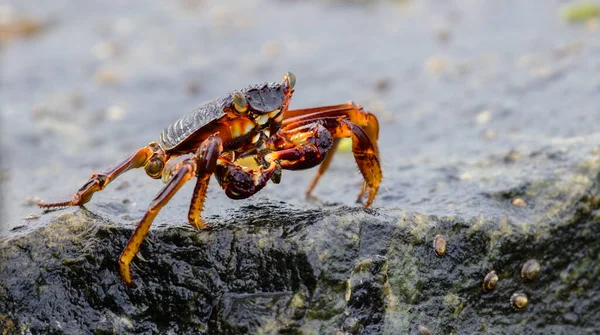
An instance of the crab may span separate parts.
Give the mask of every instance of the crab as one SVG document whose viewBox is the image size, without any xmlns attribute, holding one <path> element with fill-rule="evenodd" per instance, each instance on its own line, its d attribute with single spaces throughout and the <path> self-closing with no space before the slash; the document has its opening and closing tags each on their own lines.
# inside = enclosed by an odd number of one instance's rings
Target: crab
<svg viewBox="0 0 600 335">
<path fill-rule="evenodd" d="M 137 253 L 154 219 L 160 210 L 187 181 L 197 178 L 188 214 L 188 222 L 198 230 L 211 228 L 200 219 L 210 178 L 213 174 L 229 198 L 244 199 L 260 191 L 270 181 L 280 183 L 282 170 L 296 170 L 307 169 L 321 164 L 306 193 L 309 198 L 318 181 L 328 168 L 341 138 L 351 138 L 353 154 L 364 181 L 358 197 L 358 202 L 365 198 L 364 207 L 370 207 L 377 194 L 382 177 L 377 143 L 379 132 L 379 126 L 377 117 L 351 101 L 343 104 L 293 110 L 288 110 L 296 81 L 294 74 L 287 72 L 280 83 L 268 83 L 253 85 L 230 93 L 201 105 L 163 130 L 158 142 L 152 142 L 133 153 L 112 167 L 94 175 L 72 196 L 60 201 L 49 202 L 41 201 L 37 204 L 44 209 L 71 206 L 81 206 L 90 201 L 94 193 L 103 190 L 109 183 L 128 170 L 143 167 L 147 175 L 155 179 L 161 179 L 165 184 L 155 197 L 130 238 L 118 261 L 120 275 L 125 284 L 133 286 L 130 264 Z M 253 157 L 257 164 L 251 168 L 242 165 L 239 159 Z"/>
</svg>

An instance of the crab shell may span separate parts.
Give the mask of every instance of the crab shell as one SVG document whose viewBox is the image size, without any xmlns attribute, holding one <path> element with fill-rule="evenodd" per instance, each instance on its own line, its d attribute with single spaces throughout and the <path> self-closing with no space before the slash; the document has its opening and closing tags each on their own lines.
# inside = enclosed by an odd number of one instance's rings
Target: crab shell
<svg viewBox="0 0 600 335">
<path fill-rule="evenodd" d="M 202 104 L 167 127 L 161 132 L 159 143 L 162 148 L 167 151 L 177 151 L 180 146 L 197 133 L 210 133 L 205 131 L 217 126 L 217 123 L 227 116 L 229 111 L 233 111 L 232 103 L 234 96 L 237 92 L 241 92 L 244 96 L 248 105 L 248 114 L 258 116 L 278 110 L 281 110 L 285 103 L 289 92 L 285 79 L 283 83 L 266 83 L 259 85 L 252 85 L 237 91 L 233 91 L 209 102 Z"/>
</svg>

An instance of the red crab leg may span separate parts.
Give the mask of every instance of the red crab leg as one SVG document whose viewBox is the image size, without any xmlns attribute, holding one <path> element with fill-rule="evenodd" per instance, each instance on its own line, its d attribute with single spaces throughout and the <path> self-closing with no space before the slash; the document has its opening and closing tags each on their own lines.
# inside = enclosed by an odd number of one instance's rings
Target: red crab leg
<svg viewBox="0 0 600 335">
<path fill-rule="evenodd" d="M 61 201 L 47 202 L 42 200 L 38 202 L 38 207 L 47 208 L 82 205 L 88 202 L 92 197 L 95 192 L 103 190 L 109 183 L 123 173 L 131 169 L 139 168 L 145 166 L 154 154 L 162 154 L 162 149 L 154 142 L 140 149 L 123 160 L 114 166 L 106 169 L 99 173 L 93 174 L 87 182 L 69 199 L 65 199 Z"/>
<path fill-rule="evenodd" d="M 359 169 L 365 181 L 363 189 L 359 195 L 359 199 L 367 189 L 368 195 L 365 207 L 370 207 L 377 193 L 382 177 L 377 148 L 363 129 L 350 121 L 344 116 L 325 116 L 317 119 L 304 118 L 288 124 L 266 144 L 268 148 L 276 151 L 270 153 L 265 156 L 266 161 L 277 160 L 285 168 L 290 169 L 311 167 L 310 162 L 318 164 L 323 160 L 324 156 L 334 143 L 325 148 L 324 144 L 327 140 L 327 136 L 337 139 L 347 137 L 352 138 L 352 150 Z M 296 144 L 290 148 L 290 143 Z M 320 174 L 316 176 L 317 181 Z M 306 129 L 311 126 L 311 130 Z"/>
</svg>

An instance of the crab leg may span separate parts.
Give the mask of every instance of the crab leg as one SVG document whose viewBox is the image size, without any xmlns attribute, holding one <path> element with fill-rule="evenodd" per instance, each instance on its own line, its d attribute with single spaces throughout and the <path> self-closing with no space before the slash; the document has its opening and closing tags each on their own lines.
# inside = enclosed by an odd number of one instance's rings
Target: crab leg
<svg viewBox="0 0 600 335">
<path fill-rule="evenodd" d="M 196 172 L 197 180 L 188 214 L 188 222 L 197 229 L 200 230 L 208 226 L 201 220 L 201 215 L 211 175 L 215 172 L 217 161 L 223 149 L 223 145 L 221 139 L 217 136 L 213 135 L 204 141 L 198 150 L 196 157 L 197 170 Z"/>
<path fill-rule="evenodd" d="M 362 106 L 356 104 L 352 101 L 348 102 L 343 104 L 317 107 L 311 108 L 292 110 L 286 111 L 282 124 L 282 128 L 299 121 L 320 119 L 324 117 L 341 116 L 347 116 L 351 122 L 360 126 L 365 130 L 376 148 L 379 135 L 379 125 L 378 120 L 374 114 L 364 110 Z"/>
<path fill-rule="evenodd" d="M 360 105 L 357 105 L 352 101 L 342 104 L 303 109 L 291 110 L 286 111 L 282 125 L 282 129 L 289 129 L 299 122 L 339 116 L 346 116 L 350 122 L 360 126 L 364 129 L 371 141 L 378 159 L 379 157 L 377 142 L 379 134 L 379 124 L 377 118 L 371 113 L 364 110 Z M 306 192 L 306 196 L 310 197 L 321 176 L 326 172 L 336 151 L 339 140 L 336 139 L 332 148 L 327 154 L 327 156 L 319 168 L 317 173 Z M 363 184 L 362 192 L 358 196 L 359 201 L 368 187 L 367 183 Z"/>
<path fill-rule="evenodd" d="M 200 213 L 205 197 L 210 175 L 214 172 L 217 159 L 222 149 L 222 142 L 217 136 L 213 135 L 204 140 L 194 156 L 185 159 L 178 163 L 168 171 L 173 175 L 151 203 L 146 213 L 131 236 L 127 245 L 119 258 L 119 271 L 125 283 L 131 286 L 132 282 L 130 268 L 130 263 L 138 251 L 154 219 L 160 210 L 187 181 L 197 176 L 198 180 L 195 192 L 193 196 L 188 217 L 191 225 L 199 229 L 205 226 L 200 219 Z"/>
<path fill-rule="evenodd" d="M 377 193 L 382 178 L 382 174 L 378 156 L 377 148 L 363 129 L 350 121 L 344 116 L 335 117 L 330 115 L 317 119 L 300 119 L 293 123 L 289 123 L 270 141 L 266 145 L 269 149 L 276 150 L 264 156 L 267 162 L 275 160 L 279 162 L 284 169 L 301 169 L 311 167 L 321 162 L 328 150 L 332 147 L 331 136 L 335 139 L 346 138 L 352 138 L 352 150 L 359 169 L 365 181 L 363 188 L 359 195 L 359 200 L 366 191 L 368 195 L 365 207 L 370 207 Z M 327 167 L 320 169 L 313 183 L 319 178 Z M 330 142 L 328 147 L 322 144 L 327 142 L 328 137 Z M 289 142 L 297 144 L 290 148 Z M 313 189 L 313 184 L 307 193 Z M 307 131 L 308 126 L 311 130 Z"/>
<path fill-rule="evenodd" d="M 119 271 L 124 282 L 128 285 L 132 285 L 132 281 L 130 269 L 130 263 L 139 250 L 139 248 L 151 226 L 152 222 L 160 210 L 185 183 L 195 176 L 196 168 L 195 160 L 191 159 L 183 162 L 177 171 L 157 195 L 151 203 L 147 211 L 129 240 L 119 259 Z"/>
<path fill-rule="evenodd" d="M 367 193 L 367 200 L 364 207 L 370 207 L 376 196 L 378 191 L 379 185 L 382 179 L 382 173 L 378 155 L 378 150 L 376 146 L 370 139 L 363 129 L 355 124 L 343 118 L 336 128 L 331 130 L 333 136 L 337 138 L 348 137 L 352 137 L 352 150 L 359 169 L 365 180 L 361 191 L 357 197 L 359 202 L 366 190 Z"/>
<path fill-rule="evenodd" d="M 341 139 L 335 138 L 332 147 L 327 153 L 325 158 L 319 166 L 317 173 L 313 179 L 305 193 L 306 197 L 310 198 L 312 192 L 316 186 L 321 176 L 326 172 L 330 165 Z"/>
<path fill-rule="evenodd" d="M 152 143 L 147 146 L 140 149 L 123 160 L 114 166 L 106 169 L 99 173 L 93 174 L 87 182 L 69 199 L 68 198 L 61 201 L 50 202 L 38 201 L 38 206 L 45 208 L 61 207 L 82 205 L 88 202 L 92 197 L 95 192 L 103 190 L 109 183 L 123 173 L 129 170 L 142 167 L 146 165 L 150 159 L 156 152 L 161 150 L 156 143 Z"/>
</svg>

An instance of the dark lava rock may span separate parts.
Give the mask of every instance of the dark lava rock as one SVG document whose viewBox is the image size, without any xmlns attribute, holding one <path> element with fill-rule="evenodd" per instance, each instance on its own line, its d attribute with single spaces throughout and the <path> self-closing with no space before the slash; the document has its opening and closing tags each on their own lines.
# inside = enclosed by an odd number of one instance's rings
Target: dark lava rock
<svg viewBox="0 0 600 335">
<path fill-rule="evenodd" d="M 485 332 L 494 333 L 593 333 L 600 330 L 596 320 L 600 319 L 600 244 L 596 243 L 600 232 L 600 158 L 597 153 L 580 162 L 563 158 L 556 169 L 566 171 L 548 178 L 535 173 L 541 161 L 550 162 L 556 156 L 547 151 L 535 153 L 516 162 L 530 177 L 508 190 L 483 191 L 475 197 L 495 200 L 506 216 L 474 217 L 441 216 L 397 210 L 367 210 L 360 208 L 304 209 L 276 204 L 241 209 L 231 222 L 220 222 L 213 230 L 197 232 L 185 225 L 152 229 L 132 267 L 137 288 L 126 287 L 119 278 L 116 260 L 134 228 L 117 225 L 82 208 L 72 213 L 56 213 L 52 223 L 31 233 L 4 239 L 0 247 L 0 325 L 5 333 L 210 333 L 239 334 L 284 333 L 288 334 L 344 332 L 354 334 L 407 333 L 420 324 L 437 334 Z M 532 257 L 542 265 L 540 278 L 524 283 L 520 277 L 521 266 Z M 443 234 L 449 242 L 445 258 L 436 257 L 431 243 L 437 234 Z M 519 291 L 529 297 L 529 307 L 519 312 L 510 307 L 510 296 Z M 500 278 L 494 290 L 484 293 L 481 288 L 484 276 L 494 269 Z M 513 207 L 510 198 L 526 197 L 527 207 Z"/>
</svg>

